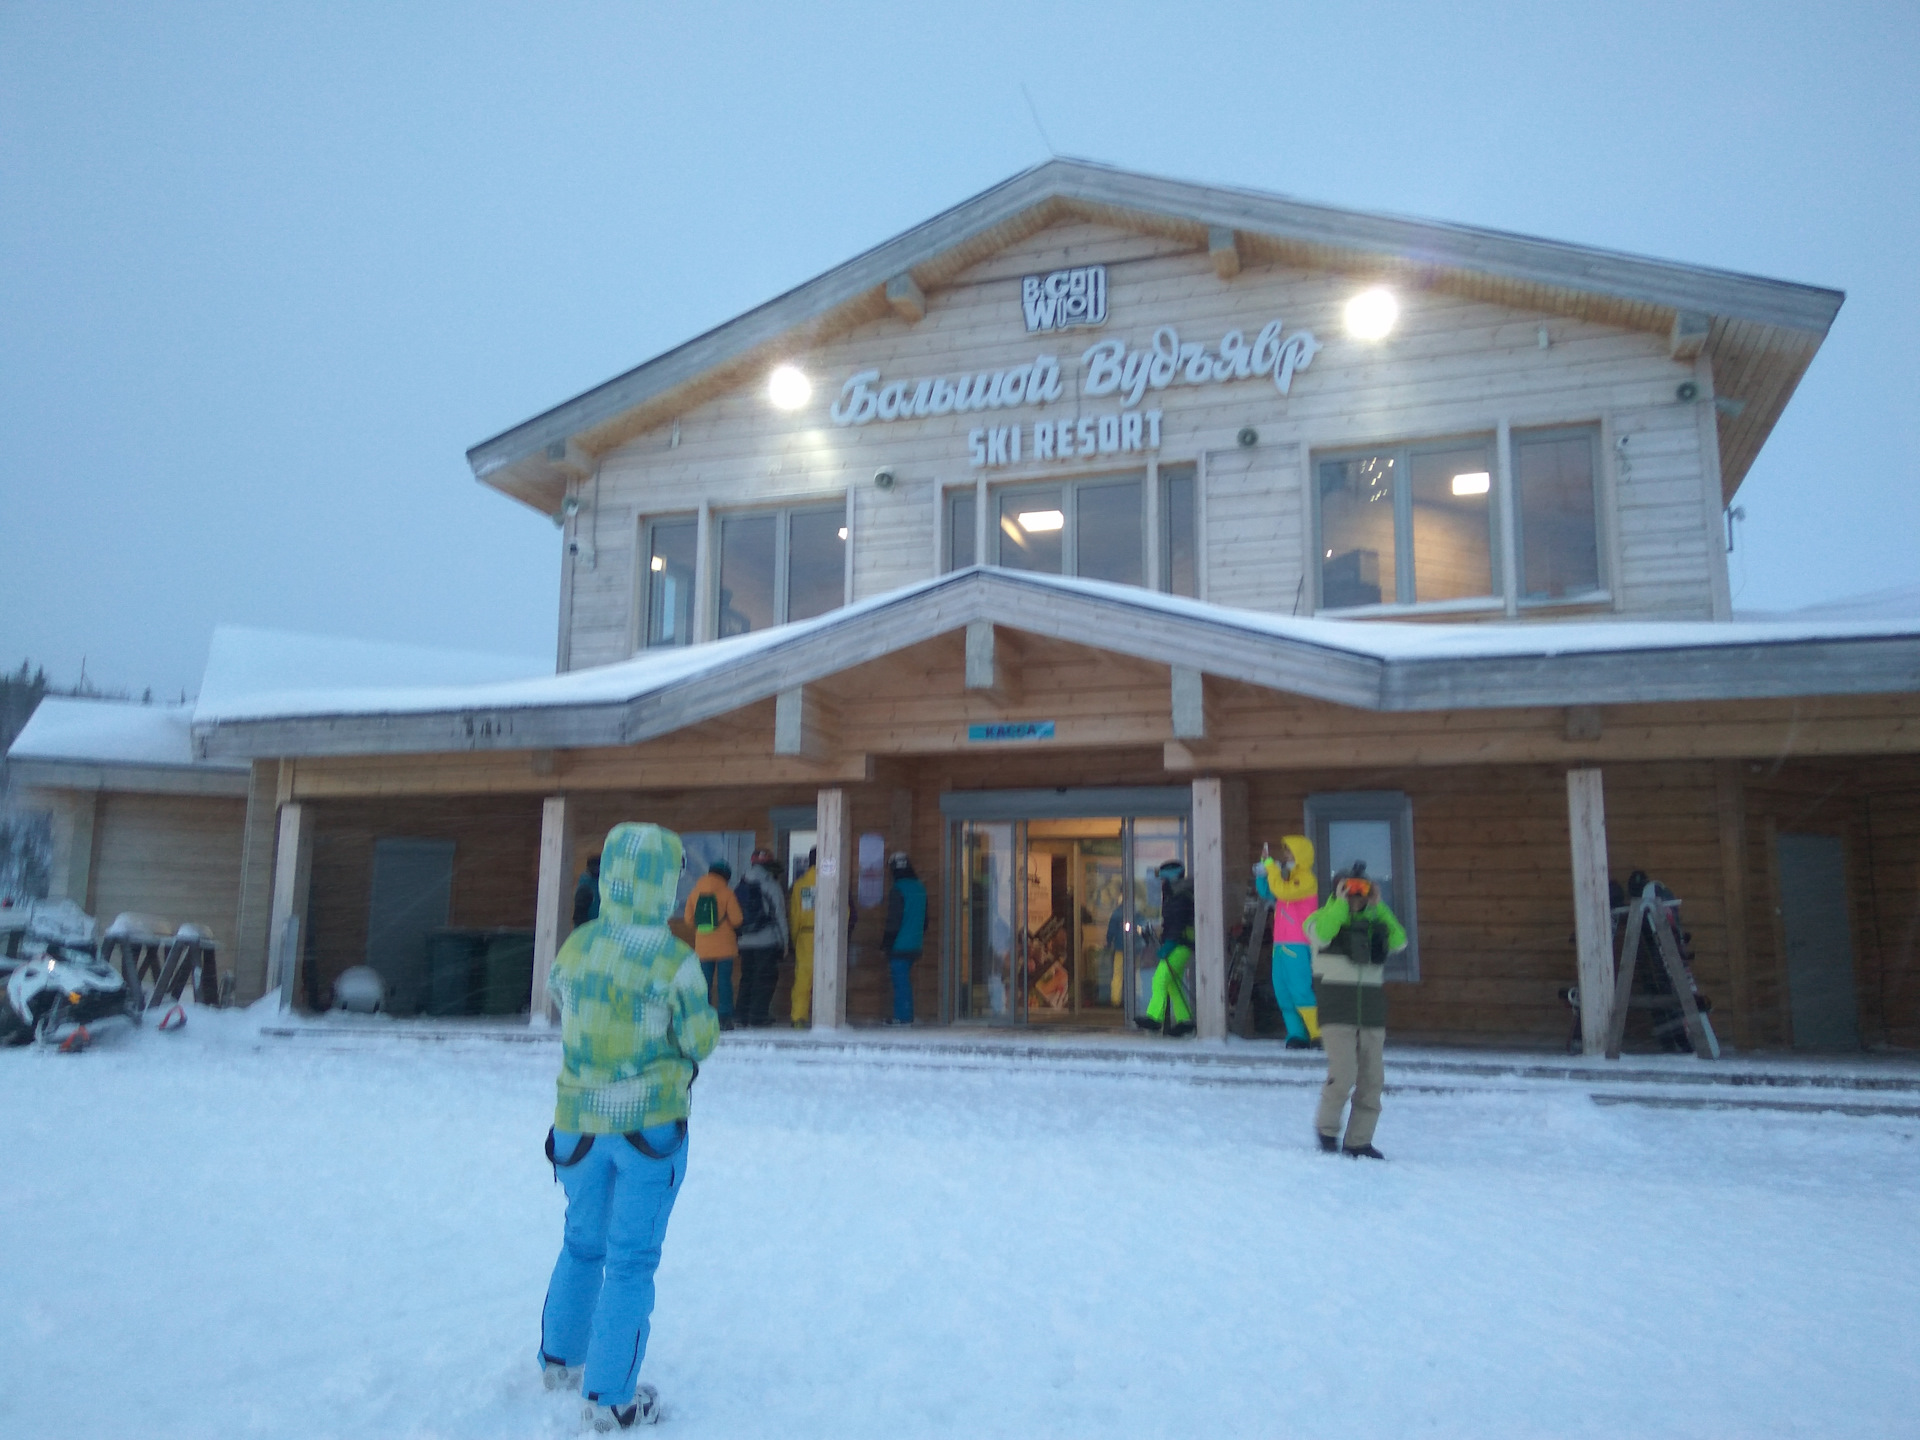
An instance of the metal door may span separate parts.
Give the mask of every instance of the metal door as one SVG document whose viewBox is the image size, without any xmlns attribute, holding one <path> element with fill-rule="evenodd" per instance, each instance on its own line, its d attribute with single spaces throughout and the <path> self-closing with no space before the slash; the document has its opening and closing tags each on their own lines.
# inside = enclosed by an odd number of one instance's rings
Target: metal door
<svg viewBox="0 0 1920 1440">
<path fill-rule="evenodd" d="M 1793 1042 L 1796 1048 L 1823 1050 L 1858 1050 L 1860 1041 L 1842 839 L 1833 836 L 1780 834 L 1777 845 L 1779 892 L 1787 962 Z"/>
<path fill-rule="evenodd" d="M 366 963 L 380 973 L 387 986 L 387 1012 L 401 1016 L 416 1014 L 427 998 L 427 939 L 429 932 L 448 924 L 455 845 L 451 840 L 383 839 L 375 842 L 371 894 L 369 905 Z"/>
</svg>

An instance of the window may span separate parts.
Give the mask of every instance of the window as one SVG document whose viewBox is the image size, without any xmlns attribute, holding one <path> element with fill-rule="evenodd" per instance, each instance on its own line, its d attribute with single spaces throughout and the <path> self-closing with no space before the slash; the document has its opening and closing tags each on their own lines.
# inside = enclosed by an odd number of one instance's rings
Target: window
<svg viewBox="0 0 1920 1440">
<path fill-rule="evenodd" d="M 694 518 L 655 521 L 647 525 L 645 551 L 648 561 L 644 603 L 644 648 L 690 644 L 693 637 L 693 605 L 696 568 L 698 525 Z"/>
<path fill-rule="evenodd" d="M 948 499 L 947 530 L 947 570 L 965 569 L 975 564 L 975 493 L 971 490 L 951 494 Z"/>
<path fill-rule="evenodd" d="M 1010 569 L 1082 576 L 1133 585 L 1143 585 L 1145 569 L 1144 476 L 1138 474 L 1039 487 L 1006 488 L 996 492 L 992 513 L 997 526 L 990 544 L 996 553 L 995 563 Z"/>
<path fill-rule="evenodd" d="M 1317 462 L 1321 607 L 1333 609 L 1382 604 L 1424 604 L 1498 597 L 1502 590 L 1497 557 L 1491 436 L 1373 450 L 1321 459 Z"/>
<path fill-rule="evenodd" d="M 846 551 L 845 509 L 839 507 L 735 514 L 720 518 L 717 611 L 717 636 L 725 638 L 823 614 L 844 604 Z"/>
<path fill-rule="evenodd" d="M 1197 494 L 1196 467 L 1192 465 L 1160 467 L 1162 532 L 1161 539 L 1161 584 L 1170 593 L 1191 597 L 1198 596 Z"/>
<path fill-rule="evenodd" d="M 1571 429 L 1513 432 L 1512 442 L 1516 487 L 1516 509 L 1521 578 L 1520 603 L 1565 600 L 1601 591 L 1594 475 L 1598 436 L 1593 426 Z"/>
<path fill-rule="evenodd" d="M 1402 792 L 1368 791 L 1310 795 L 1306 807 L 1307 834 L 1316 848 L 1315 869 L 1323 902 L 1332 896 L 1335 879 L 1363 862 L 1367 876 L 1379 886 L 1383 899 L 1406 930 L 1410 941 L 1405 951 L 1389 959 L 1385 972 L 1387 980 L 1412 982 L 1419 979 L 1419 948 L 1414 880 L 1410 799 Z"/>
</svg>

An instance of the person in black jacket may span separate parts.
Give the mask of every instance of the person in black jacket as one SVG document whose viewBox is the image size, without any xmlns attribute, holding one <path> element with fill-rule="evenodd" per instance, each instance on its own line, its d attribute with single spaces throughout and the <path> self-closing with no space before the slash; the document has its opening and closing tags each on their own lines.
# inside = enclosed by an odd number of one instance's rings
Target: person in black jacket
<svg viewBox="0 0 1920 1440">
<path fill-rule="evenodd" d="M 572 924 L 577 927 L 597 918 L 600 910 L 599 879 L 602 858 L 597 852 L 587 860 L 585 869 L 578 879 L 573 901 Z"/>
</svg>

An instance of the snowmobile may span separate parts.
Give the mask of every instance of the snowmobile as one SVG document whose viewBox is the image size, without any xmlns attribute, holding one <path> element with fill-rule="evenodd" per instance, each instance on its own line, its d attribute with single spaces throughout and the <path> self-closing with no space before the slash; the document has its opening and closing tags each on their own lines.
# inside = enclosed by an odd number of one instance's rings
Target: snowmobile
<svg viewBox="0 0 1920 1440">
<path fill-rule="evenodd" d="M 140 1011 L 137 997 L 130 991 L 121 975 L 100 959 L 91 943 L 45 937 L 40 954 L 19 960 L 6 980 L 6 1005 L 0 1008 L 0 1045 L 18 1045 L 34 1041 L 68 1049 L 81 1048 L 91 1039 L 91 1027 L 106 1022 L 138 1023 Z"/>
</svg>

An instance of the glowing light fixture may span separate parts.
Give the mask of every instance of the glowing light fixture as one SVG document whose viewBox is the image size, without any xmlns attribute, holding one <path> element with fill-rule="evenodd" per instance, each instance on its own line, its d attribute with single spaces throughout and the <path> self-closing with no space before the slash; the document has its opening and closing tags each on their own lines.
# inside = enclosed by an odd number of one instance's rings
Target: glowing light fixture
<svg viewBox="0 0 1920 1440">
<path fill-rule="evenodd" d="M 1392 293 L 1386 289 L 1377 287 L 1357 294 L 1348 301 L 1344 313 L 1346 328 L 1351 335 L 1361 340 L 1380 340 L 1393 330 L 1398 316 L 1398 305 Z"/>
<path fill-rule="evenodd" d="M 665 568 L 665 562 L 664 557 L 656 555 L 651 558 L 651 570 L 656 573 L 664 572 Z"/>
<path fill-rule="evenodd" d="M 1017 517 L 1020 527 L 1029 533 L 1055 532 L 1064 528 L 1064 515 L 1061 510 L 1053 509 L 1019 513 Z"/>
<path fill-rule="evenodd" d="M 837 530 L 838 539 L 844 541 L 848 539 L 849 532 L 847 527 L 842 526 Z"/>
<path fill-rule="evenodd" d="M 773 406 L 784 411 L 795 411 L 805 405 L 811 396 L 811 384 L 806 375 L 795 366 L 783 363 L 772 371 L 768 383 L 768 393 Z"/>
<path fill-rule="evenodd" d="M 1451 481 L 1451 489 L 1454 496 L 1470 496 L 1488 494 L 1490 487 L 1490 474 L 1486 472 L 1468 472 L 1454 475 Z"/>
</svg>

